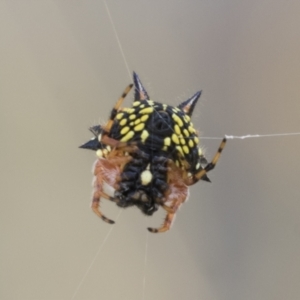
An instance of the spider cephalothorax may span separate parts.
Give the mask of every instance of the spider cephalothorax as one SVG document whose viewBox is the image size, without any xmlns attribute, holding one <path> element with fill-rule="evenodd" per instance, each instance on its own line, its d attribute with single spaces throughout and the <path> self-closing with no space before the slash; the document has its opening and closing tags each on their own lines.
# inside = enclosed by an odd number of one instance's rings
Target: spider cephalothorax
<svg viewBox="0 0 300 300">
<path fill-rule="evenodd" d="M 164 223 L 159 229 L 147 228 L 152 232 L 162 232 L 169 229 L 175 214 L 180 205 L 188 198 L 188 186 L 193 184 L 200 180 L 208 181 L 207 172 L 213 169 L 226 143 L 225 137 L 211 163 L 207 163 L 199 145 L 199 139 L 190 117 L 202 92 L 197 92 L 194 96 L 175 107 L 151 101 L 138 76 L 134 73 L 135 98 L 131 108 L 121 108 L 121 104 L 133 85 L 129 85 L 113 109 L 109 120 L 105 126 L 95 125 L 89 129 L 94 135 L 93 139 L 80 147 L 95 150 L 98 157 L 94 169 L 94 189 L 92 207 L 96 214 L 109 223 L 115 223 L 103 215 L 99 209 L 100 197 L 105 198 L 114 202 L 121 207 L 137 206 L 145 215 L 152 215 L 161 206 L 168 212 Z M 104 182 L 115 189 L 114 195 L 110 196 L 104 192 Z"/>
</svg>

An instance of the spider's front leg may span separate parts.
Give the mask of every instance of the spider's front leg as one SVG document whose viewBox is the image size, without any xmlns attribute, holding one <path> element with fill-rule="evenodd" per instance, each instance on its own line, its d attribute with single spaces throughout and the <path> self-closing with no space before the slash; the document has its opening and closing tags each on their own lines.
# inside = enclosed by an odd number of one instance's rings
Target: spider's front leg
<svg viewBox="0 0 300 300">
<path fill-rule="evenodd" d="M 202 169 L 198 172 L 194 174 L 190 177 L 188 177 L 185 179 L 185 183 L 189 186 L 194 184 L 204 177 L 205 177 L 207 173 L 213 169 L 214 169 L 226 144 L 226 138 L 223 138 L 223 139 L 217 151 L 217 152 L 210 163 L 207 164 L 205 168 Z"/>
</svg>

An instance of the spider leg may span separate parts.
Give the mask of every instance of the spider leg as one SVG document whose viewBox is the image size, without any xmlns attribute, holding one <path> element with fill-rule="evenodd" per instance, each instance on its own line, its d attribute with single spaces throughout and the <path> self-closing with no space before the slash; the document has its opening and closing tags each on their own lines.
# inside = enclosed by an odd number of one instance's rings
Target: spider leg
<svg viewBox="0 0 300 300">
<path fill-rule="evenodd" d="M 94 174 L 95 178 L 94 185 L 94 191 L 92 200 L 92 204 L 91 206 L 93 211 L 104 221 L 110 224 L 114 224 L 115 222 L 109 219 L 103 215 L 99 208 L 101 196 L 103 198 L 117 203 L 119 200 L 106 194 L 103 190 L 104 183 L 106 183 L 112 187 L 116 184 L 118 175 L 120 171 L 119 171 L 123 164 L 125 164 L 133 158 L 129 156 L 114 156 L 117 151 L 113 151 L 110 155 L 111 156 L 110 160 L 104 159 L 99 159 L 96 163 L 94 169 Z"/>
<path fill-rule="evenodd" d="M 198 172 L 194 174 L 193 175 L 193 176 L 186 179 L 185 182 L 188 185 L 192 185 L 194 184 L 201 179 L 210 171 L 216 166 L 217 161 L 218 161 L 223 150 L 225 146 L 226 142 L 226 138 L 223 138 L 223 139 L 217 151 L 217 152 L 210 163 L 207 164 L 205 168 L 202 169 Z"/>
<path fill-rule="evenodd" d="M 128 93 L 129 93 L 133 85 L 134 84 L 129 84 L 131 85 L 128 85 L 121 96 L 118 100 L 111 112 L 111 114 L 109 120 L 105 126 L 104 127 L 104 132 L 109 133 L 113 124 L 115 117 L 117 114 L 119 109 Z"/>
<path fill-rule="evenodd" d="M 172 204 L 169 206 L 165 206 L 164 204 L 163 208 L 167 210 L 168 212 L 164 221 L 164 222 L 160 228 L 147 228 L 150 232 L 155 233 L 159 233 L 164 232 L 169 230 L 171 226 L 175 216 L 176 212 L 180 206 L 185 200 L 187 196 L 187 187 L 185 187 L 186 191 L 186 196 L 182 197 L 178 199 L 173 200 Z"/>
<path fill-rule="evenodd" d="M 110 224 L 114 224 L 115 223 L 114 221 L 109 219 L 101 213 L 100 208 L 99 210 L 100 198 L 102 197 L 111 201 L 115 201 L 113 200 L 115 199 L 109 196 L 103 192 L 99 191 L 98 191 L 94 193 L 91 208 L 92 206 L 92 209 L 96 214 L 97 215 L 104 221 Z"/>
<path fill-rule="evenodd" d="M 174 209 L 169 206 L 165 205 L 161 205 L 163 206 L 161 207 L 169 213 L 175 213 Z"/>
<path fill-rule="evenodd" d="M 170 229 L 175 216 L 176 212 L 182 203 L 187 199 L 188 195 L 188 189 L 187 185 L 183 182 L 182 177 L 182 173 L 180 169 L 176 167 L 172 161 L 169 161 L 169 166 L 171 170 L 168 172 L 169 176 L 169 188 L 165 194 L 166 199 L 165 203 L 171 203 L 170 205 L 162 204 L 162 206 L 167 212 L 164 222 L 160 228 L 148 228 L 149 232 L 155 233 L 164 232 Z"/>
</svg>

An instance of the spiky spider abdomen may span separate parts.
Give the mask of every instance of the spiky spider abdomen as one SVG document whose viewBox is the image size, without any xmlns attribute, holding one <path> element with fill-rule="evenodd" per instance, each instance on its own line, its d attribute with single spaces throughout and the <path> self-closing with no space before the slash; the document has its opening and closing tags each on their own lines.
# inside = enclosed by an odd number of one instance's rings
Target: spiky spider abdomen
<svg viewBox="0 0 300 300">
<path fill-rule="evenodd" d="M 185 112 L 178 108 L 148 100 L 140 101 L 136 100 L 133 104 L 132 108 L 125 108 L 119 112 L 116 116 L 109 135 L 113 139 L 123 142 L 127 142 L 136 143 L 139 151 L 132 154 L 133 160 L 127 163 L 122 172 L 118 188 L 115 195 L 120 201 L 118 205 L 124 207 L 135 205 L 139 207 L 144 214 L 151 215 L 158 209 L 158 205 L 163 205 L 167 200 L 166 194 L 170 194 L 170 190 L 168 180 L 168 161 L 174 161 L 178 168 L 182 169 L 189 173 L 193 173 L 197 168 L 199 169 L 204 161 L 204 157 L 201 151 L 198 147 L 198 137 L 189 117 Z"/>
<path fill-rule="evenodd" d="M 127 88 L 113 109 L 109 120 L 105 126 L 95 126 L 89 129 L 94 133 L 95 138 L 80 147 L 95 150 L 98 157 L 94 170 L 95 180 L 92 206 L 94 211 L 105 221 L 110 223 L 114 222 L 105 217 L 99 210 L 100 197 L 111 200 L 121 207 L 137 206 L 145 215 L 152 215 L 161 206 L 168 212 L 164 224 L 158 229 L 148 228 L 152 232 L 163 232 L 170 228 L 173 218 L 178 208 L 186 199 L 188 195 L 188 186 L 193 184 L 200 180 L 208 181 L 207 172 L 213 169 L 227 140 L 223 140 L 212 162 L 208 164 L 199 145 L 199 138 L 190 118 L 201 93 L 200 91 L 186 101 L 175 107 L 152 101 L 137 76 L 134 72 L 135 98 L 131 108 L 121 108 L 122 103 L 131 86 Z M 107 195 L 103 190 L 104 182 L 116 189 L 113 196 Z"/>
</svg>

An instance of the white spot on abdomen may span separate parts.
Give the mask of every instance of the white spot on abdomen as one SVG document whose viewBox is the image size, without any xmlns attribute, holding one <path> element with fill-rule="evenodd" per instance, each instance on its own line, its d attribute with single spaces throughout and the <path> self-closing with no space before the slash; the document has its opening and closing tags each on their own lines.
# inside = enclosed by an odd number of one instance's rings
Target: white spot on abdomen
<svg viewBox="0 0 300 300">
<path fill-rule="evenodd" d="M 151 171 L 146 169 L 147 170 L 144 170 L 141 174 L 141 181 L 142 185 L 148 185 L 152 180 L 153 175 L 152 175 Z"/>
</svg>

